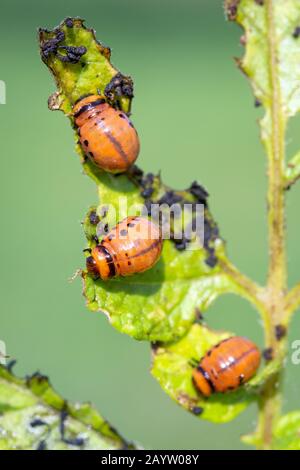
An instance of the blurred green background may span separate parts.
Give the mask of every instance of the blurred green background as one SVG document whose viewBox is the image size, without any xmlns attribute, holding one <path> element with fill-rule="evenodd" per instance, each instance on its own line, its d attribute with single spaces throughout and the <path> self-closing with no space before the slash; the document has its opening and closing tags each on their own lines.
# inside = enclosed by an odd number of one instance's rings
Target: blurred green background
<svg viewBox="0 0 300 470">
<path fill-rule="evenodd" d="M 252 407 L 230 424 L 216 425 L 198 420 L 173 403 L 149 374 L 150 358 L 148 344 L 139 343 L 113 330 L 103 315 L 90 313 L 85 307 L 79 279 L 70 284 L 67 280 L 83 262 L 84 239 L 81 222 L 88 207 L 97 201 L 95 185 L 83 173 L 74 150 L 73 131 L 62 113 L 50 113 L 47 108 L 47 98 L 56 88 L 38 53 L 36 31 L 39 26 L 52 28 L 67 16 L 80 16 L 86 19 L 86 24 L 95 28 L 99 39 L 111 47 L 113 63 L 123 72 L 131 75 L 135 82 L 135 98 L 133 106 L 133 120 L 140 134 L 142 149 L 139 164 L 147 171 L 162 171 L 165 181 L 176 187 L 186 187 L 196 178 L 209 189 L 211 209 L 227 242 L 230 258 L 246 273 L 261 282 L 266 278 L 267 244 L 265 210 L 265 158 L 259 140 L 257 121 L 262 111 L 255 108 L 249 85 L 234 65 L 233 56 L 242 56 L 243 50 L 239 43 L 240 29 L 225 21 L 221 0 L 66 0 L 36 1 L 2 0 L 0 24 L 0 77 L 7 85 L 7 105 L 0 105 L 1 133 L 1 311 L 0 338 L 6 342 L 8 355 L 19 359 L 15 371 L 19 374 L 27 374 L 38 369 L 49 375 L 56 389 L 67 398 L 74 400 L 91 400 L 98 408 L 127 438 L 139 441 L 148 449 L 240 449 L 239 435 L 252 431 L 257 411 Z M 205 316 L 210 326 L 247 335 L 262 346 L 262 331 L 257 315 L 245 301 L 232 296 L 220 298 Z M 288 195 L 289 254 L 290 284 L 300 278 L 300 263 L 298 210 L 299 186 Z M 300 369 L 287 362 L 285 411 L 299 407 Z M 288 144 L 289 156 L 300 147 L 299 120 L 295 119 L 290 126 Z M 300 315 L 294 321 L 290 341 L 300 337 Z"/>
</svg>

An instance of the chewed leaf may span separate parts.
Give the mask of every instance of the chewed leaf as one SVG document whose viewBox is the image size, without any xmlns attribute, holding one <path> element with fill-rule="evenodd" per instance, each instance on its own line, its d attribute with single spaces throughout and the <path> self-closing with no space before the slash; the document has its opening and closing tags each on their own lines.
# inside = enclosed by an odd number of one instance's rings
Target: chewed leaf
<svg viewBox="0 0 300 470">
<path fill-rule="evenodd" d="M 246 46 L 245 56 L 237 62 L 250 80 L 258 104 L 262 104 L 265 109 L 265 116 L 260 120 L 262 140 L 265 146 L 267 154 L 271 157 L 273 152 L 280 153 L 281 159 L 284 160 L 284 148 L 281 144 L 284 140 L 288 119 L 298 113 L 300 109 L 300 4 L 298 0 L 256 1 L 252 0 L 225 0 L 225 6 L 229 19 L 234 20 L 244 28 L 243 42 Z M 285 180 L 285 185 L 287 189 L 299 179 L 300 171 L 298 152 L 286 169 Z M 276 145 L 273 144 L 276 137 Z"/>
<path fill-rule="evenodd" d="M 271 94 L 275 85 L 280 91 L 279 98 L 283 113 L 286 117 L 295 115 L 300 110 L 300 36 L 299 38 L 300 5 L 298 0 L 283 0 L 272 2 L 262 2 L 251 0 L 226 0 L 226 9 L 230 19 L 234 20 L 245 29 L 246 53 L 240 63 L 242 69 L 250 78 L 256 97 L 267 109 L 271 107 Z M 274 76 L 275 72 L 278 83 L 274 84 Z"/>
<path fill-rule="evenodd" d="M 49 100 L 50 109 L 60 109 L 67 113 L 71 112 L 72 105 L 83 96 L 91 94 L 106 94 L 108 98 L 120 105 L 125 112 L 129 112 L 133 89 L 132 80 L 118 72 L 110 62 L 110 49 L 97 41 L 93 30 L 86 28 L 82 20 L 78 18 L 67 18 L 58 27 L 51 31 L 44 29 L 39 30 L 40 49 L 42 59 L 49 68 L 54 76 L 57 84 L 58 90 Z"/>
<path fill-rule="evenodd" d="M 195 366 L 194 362 L 200 360 L 210 348 L 222 340 L 233 335 L 227 332 L 218 332 L 212 331 L 201 325 L 195 324 L 190 330 L 186 336 L 178 342 L 173 344 L 164 346 L 156 345 L 153 350 L 153 355 L 152 374 L 158 381 L 167 394 L 179 404 L 191 412 L 203 419 L 218 423 L 230 421 L 240 414 L 255 398 L 255 394 L 251 390 L 250 385 L 246 389 L 244 385 L 237 390 L 229 393 L 221 394 L 215 394 L 207 399 L 201 396 L 196 389 L 192 380 L 192 371 Z"/>
<path fill-rule="evenodd" d="M 224 251 L 224 247 L 209 213 L 207 208 L 205 214 L 206 232 L 211 234 L 211 239 L 206 239 L 204 247 L 190 243 L 180 252 L 173 241 L 165 240 L 161 259 L 153 268 L 142 274 L 126 277 L 118 277 L 108 281 L 94 280 L 89 275 L 84 275 L 85 294 L 89 308 L 105 312 L 108 316 L 112 325 L 122 332 L 141 340 L 160 341 L 169 341 L 177 339 L 186 333 L 196 319 L 199 309 L 204 312 L 218 295 L 235 289 L 233 282 L 227 277 L 218 264 L 217 259 L 218 253 Z M 101 238 L 113 225 L 111 218 L 112 214 L 119 213 L 122 207 L 120 201 L 125 199 L 129 215 L 135 215 L 145 201 L 140 195 L 140 190 L 125 176 L 115 177 L 99 173 L 99 178 L 94 172 L 93 176 L 98 185 L 101 204 L 98 208 L 99 220 L 97 226 L 91 222 L 90 214 L 95 212 L 95 208 L 91 208 L 84 225 L 90 248 L 94 243 L 96 234 Z M 161 182 L 155 186 L 155 192 L 162 197 L 167 191 Z M 192 193 L 177 192 L 183 200 L 193 197 Z M 119 214 L 119 221 L 128 214 Z M 156 200 L 153 194 L 153 203 Z"/>
<path fill-rule="evenodd" d="M 25 380 L 17 378 L 1 365 L 0 368 L 0 450 L 15 450 L 19 449 L 26 450 L 44 449 L 53 450 L 74 450 L 79 449 L 102 450 L 134 448 L 132 444 L 127 443 L 99 414 L 90 404 L 72 404 L 66 401 L 54 391 L 49 382 L 48 378 L 39 374 L 35 374 Z"/>
<path fill-rule="evenodd" d="M 83 169 L 96 183 L 99 195 L 100 205 L 92 208 L 85 220 L 84 227 L 88 242 L 88 249 L 92 247 L 118 222 L 127 216 L 139 214 L 143 205 L 149 213 L 149 207 L 154 203 L 169 207 L 177 203 L 182 207 L 187 203 L 193 206 L 202 205 L 204 210 L 202 217 L 204 231 L 203 244 L 199 238 L 176 237 L 183 217 L 170 219 L 172 240 L 165 240 L 161 258 L 155 266 L 145 273 L 125 278 L 116 278 L 105 282 L 95 281 L 84 272 L 84 291 L 89 309 L 103 311 L 117 329 L 140 340 L 161 341 L 171 341 L 184 335 L 195 321 L 198 310 L 205 310 L 219 294 L 230 292 L 240 292 L 239 287 L 224 271 L 219 261 L 220 256 L 225 260 L 224 245 L 207 205 L 207 193 L 203 187 L 195 183 L 187 191 L 174 191 L 163 184 L 159 178 L 152 175 L 144 175 L 136 168 L 131 168 L 126 174 L 116 176 L 105 173 L 88 160 L 82 158 Z M 119 73 L 110 63 L 110 52 L 96 40 L 94 32 L 84 26 L 82 20 L 69 18 L 52 31 L 40 30 L 40 45 L 42 58 L 56 79 L 58 91 L 50 100 L 50 109 L 61 109 L 72 119 L 71 107 L 82 96 L 99 92 L 105 95 L 112 106 L 121 107 L 125 111 L 129 111 L 132 94 L 132 81 Z M 193 225 L 193 215 L 184 220 L 185 227 Z M 77 148 L 79 154 L 84 157 L 83 150 L 78 143 Z"/>
</svg>

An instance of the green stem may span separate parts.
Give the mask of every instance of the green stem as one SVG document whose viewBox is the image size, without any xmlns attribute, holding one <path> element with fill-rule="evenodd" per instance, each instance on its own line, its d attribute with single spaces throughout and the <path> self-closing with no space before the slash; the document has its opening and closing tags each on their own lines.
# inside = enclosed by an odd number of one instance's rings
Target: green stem
<svg viewBox="0 0 300 470">
<path fill-rule="evenodd" d="M 285 317 L 285 300 L 287 277 L 287 272 L 285 242 L 285 193 L 284 188 L 285 168 L 285 146 L 286 120 L 283 114 L 283 107 L 281 101 L 281 92 L 277 69 L 278 53 L 273 13 L 274 5 L 274 0 L 266 0 L 265 6 L 268 36 L 269 58 L 269 71 L 271 94 L 271 102 L 265 119 L 269 120 L 269 134 L 264 140 L 268 156 L 268 217 L 269 239 L 269 264 L 266 305 L 268 312 L 269 320 L 266 333 L 267 342 L 266 347 L 272 348 L 274 358 L 282 357 L 285 350 L 285 345 L 283 341 L 277 341 L 275 327 L 283 322 Z M 269 449 L 272 445 L 274 426 L 281 410 L 281 394 L 282 370 L 267 382 L 262 393 L 259 405 L 260 412 L 258 429 L 263 449 Z"/>
<path fill-rule="evenodd" d="M 294 286 L 287 295 L 286 297 L 285 306 L 285 318 L 286 324 L 289 324 L 292 315 L 295 311 L 300 305 L 300 282 Z"/>
</svg>

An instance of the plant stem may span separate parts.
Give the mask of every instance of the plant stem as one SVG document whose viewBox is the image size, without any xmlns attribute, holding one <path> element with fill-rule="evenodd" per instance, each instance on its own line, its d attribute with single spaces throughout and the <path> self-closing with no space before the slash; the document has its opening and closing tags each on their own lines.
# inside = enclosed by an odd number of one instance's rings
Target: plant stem
<svg viewBox="0 0 300 470">
<path fill-rule="evenodd" d="M 271 94 L 271 101 L 264 122 L 268 122 L 269 134 L 263 139 L 265 144 L 268 156 L 268 219 L 269 241 L 269 264 L 266 305 L 270 322 L 264 326 L 270 330 L 266 331 L 267 347 L 272 348 L 274 358 L 283 357 L 285 350 L 285 342 L 276 338 L 275 327 L 283 322 L 285 315 L 285 300 L 287 276 L 285 241 L 285 195 L 284 186 L 285 168 L 285 144 L 286 122 L 281 101 L 281 92 L 277 69 L 278 57 L 277 41 L 273 14 L 274 0 L 265 1 L 269 55 L 269 74 Z M 263 449 L 271 449 L 274 425 L 281 409 L 281 392 L 282 370 L 266 383 L 259 403 L 260 413 L 258 429 Z"/>
</svg>

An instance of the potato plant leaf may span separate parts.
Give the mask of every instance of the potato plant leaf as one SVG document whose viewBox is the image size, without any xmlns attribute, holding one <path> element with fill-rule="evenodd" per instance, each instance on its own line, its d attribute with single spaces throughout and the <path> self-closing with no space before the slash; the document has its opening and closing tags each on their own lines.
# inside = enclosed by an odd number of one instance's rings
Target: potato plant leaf
<svg viewBox="0 0 300 470">
<path fill-rule="evenodd" d="M 271 450 L 300 450 L 300 411 L 292 411 L 280 417 L 274 427 L 272 447 Z M 260 448 L 262 445 L 262 441 L 261 436 L 256 431 L 255 433 L 243 436 L 242 437 L 242 441 L 246 444 Z"/>
<path fill-rule="evenodd" d="M 3 366 L 0 365 L 0 450 L 74 450 L 78 449 L 85 450 L 104 450 L 133 449 L 134 445 L 125 441 L 99 414 L 89 403 L 81 404 L 77 403 L 73 404 L 65 400 L 55 392 L 46 376 L 36 373 L 24 379 L 17 378 Z"/>
<path fill-rule="evenodd" d="M 125 278 L 116 278 L 107 282 L 95 281 L 84 272 L 84 293 L 90 310 L 103 312 L 109 317 L 111 324 L 119 330 L 139 340 L 162 341 L 170 341 L 179 338 L 187 332 L 197 317 L 199 309 L 204 311 L 219 294 L 230 292 L 237 292 L 244 296 L 243 289 L 227 274 L 219 263 L 219 256 L 225 261 L 224 245 L 207 205 L 207 192 L 199 185 L 194 183 L 187 191 L 175 191 L 165 186 L 159 177 L 144 175 L 136 168 L 121 176 L 114 176 L 103 172 L 85 159 L 81 147 L 77 145 L 78 152 L 81 156 L 84 169 L 97 185 L 101 205 L 92 207 L 85 218 L 84 226 L 89 248 L 109 230 L 115 223 L 129 214 L 133 215 L 139 212 L 139 208 L 143 205 L 147 207 L 154 202 L 161 204 L 176 201 L 182 205 L 186 203 L 196 204 L 201 203 L 204 207 L 204 246 L 200 246 L 198 239 L 188 243 L 185 239 L 165 241 L 162 257 L 155 267 L 145 273 Z M 132 80 L 116 70 L 110 63 L 110 51 L 96 40 L 94 32 L 85 27 L 82 20 L 69 18 L 52 31 L 40 30 L 40 45 L 42 58 L 53 74 L 59 90 L 50 98 L 49 105 L 51 109 L 61 109 L 73 120 L 71 111 L 74 104 L 81 96 L 93 93 L 104 93 L 111 104 L 128 112 L 130 108 L 132 93 Z M 173 230 L 177 230 L 175 220 Z"/>
<path fill-rule="evenodd" d="M 189 411 L 203 419 L 215 422 L 227 422 L 233 419 L 245 409 L 249 404 L 257 399 L 260 386 L 264 383 L 264 381 L 278 370 L 279 364 L 274 362 L 265 367 L 247 383 L 235 391 L 223 394 L 215 394 L 208 398 L 204 398 L 197 391 L 192 381 L 192 371 L 195 366 L 211 347 L 228 337 L 232 336 L 232 333 L 226 332 L 213 331 L 202 325 L 198 324 L 194 324 L 186 336 L 177 342 L 169 345 L 159 344 L 153 344 L 152 374 L 158 381 L 167 394 L 179 404 Z"/>
<path fill-rule="evenodd" d="M 300 450 L 300 411 L 293 411 L 281 417 L 278 422 L 275 428 L 274 435 L 273 450 Z"/>
<path fill-rule="evenodd" d="M 238 63 L 241 69 L 249 78 L 258 104 L 262 104 L 265 109 L 265 116 L 260 122 L 262 140 L 269 155 L 274 151 L 285 152 L 279 145 L 279 141 L 284 142 L 284 134 L 288 119 L 298 113 L 300 109 L 300 5 L 298 0 L 267 0 L 263 1 L 255 0 L 225 0 L 225 9 L 230 20 L 234 20 L 244 28 L 243 42 L 246 47 L 244 57 Z M 299 158 L 298 153 L 291 161 L 286 170 L 286 188 L 290 186 L 299 178 L 300 172 Z M 278 143 L 273 142 L 275 137 Z"/>
</svg>

